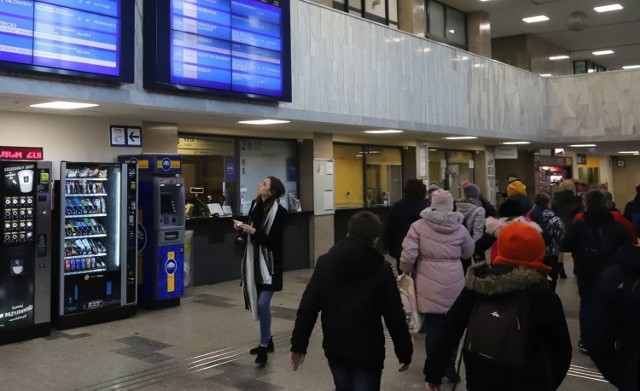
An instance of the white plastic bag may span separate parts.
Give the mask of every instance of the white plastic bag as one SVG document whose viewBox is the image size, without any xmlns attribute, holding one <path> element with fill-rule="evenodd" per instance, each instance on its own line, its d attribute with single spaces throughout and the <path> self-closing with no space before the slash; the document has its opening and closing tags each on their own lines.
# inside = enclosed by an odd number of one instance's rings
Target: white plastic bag
<svg viewBox="0 0 640 391">
<path fill-rule="evenodd" d="M 421 316 L 418 311 L 415 286 L 413 278 L 407 274 L 402 274 L 397 277 L 397 280 L 401 298 L 408 326 L 411 333 L 418 333 L 421 328 Z"/>
</svg>

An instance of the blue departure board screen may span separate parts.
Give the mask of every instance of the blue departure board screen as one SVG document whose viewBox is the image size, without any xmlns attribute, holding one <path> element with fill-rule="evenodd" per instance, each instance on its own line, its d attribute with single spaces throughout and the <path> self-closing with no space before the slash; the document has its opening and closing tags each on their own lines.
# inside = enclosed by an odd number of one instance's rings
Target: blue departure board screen
<svg viewBox="0 0 640 391">
<path fill-rule="evenodd" d="M 133 81 L 133 47 L 134 31 L 133 22 L 134 2 L 129 0 L 0 0 L 0 60 L 5 67 L 78 76 L 87 76 L 116 81 L 129 82 Z"/>
<path fill-rule="evenodd" d="M 290 78 L 289 10 L 287 1 L 270 0 L 161 0 L 149 6 L 145 3 L 145 41 L 155 38 L 156 44 L 155 48 L 145 46 L 145 86 L 204 92 L 219 92 L 227 95 L 289 101 L 291 93 Z M 147 25 L 153 23 L 153 28 Z"/>
</svg>

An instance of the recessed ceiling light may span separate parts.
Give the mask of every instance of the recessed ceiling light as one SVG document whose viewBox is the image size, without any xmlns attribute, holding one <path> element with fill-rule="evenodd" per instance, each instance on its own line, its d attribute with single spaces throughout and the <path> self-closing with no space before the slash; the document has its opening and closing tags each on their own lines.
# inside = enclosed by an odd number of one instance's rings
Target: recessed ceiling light
<svg viewBox="0 0 640 391">
<path fill-rule="evenodd" d="M 630 65 L 626 66 L 623 66 L 622 68 L 627 70 L 630 69 L 636 69 L 640 68 L 640 65 Z"/>
<path fill-rule="evenodd" d="M 524 18 L 522 20 L 527 23 L 533 23 L 547 21 L 550 19 L 547 16 L 543 15 L 538 15 L 540 16 L 536 16 Z"/>
<path fill-rule="evenodd" d="M 236 122 L 239 124 L 260 125 L 268 125 L 279 124 L 290 123 L 290 121 L 284 120 L 264 119 L 260 119 L 262 120 L 250 120 L 240 121 Z"/>
<path fill-rule="evenodd" d="M 71 102 L 61 101 L 54 101 L 50 102 L 30 105 L 30 107 L 37 108 L 57 109 L 64 110 L 68 110 L 86 108 L 99 106 L 98 104 L 86 103 Z"/>
<path fill-rule="evenodd" d="M 547 59 L 552 60 L 557 60 L 568 59 L 571 57 L 567 55 L 559 55 L 557 56 L 552 56 Z"/>
<path fill-rule="evenodd" d="M 371 134 L 388 134 L 399 133 L 403 133 L 403 131 L 401 130 L 397 130 L 389 129 L 387 130 L 368 130 L 364 131 L 364 133 Z"/>
<path fill-rule="evenodd" d="M 453 29 L 447 31 L 450 33 L 453 34 L 455 33 L 455 30 Z"/>
<path fill-rule="evenodd" d="M 531 143 L 527 141 L 511 141 L 509 142 L 503 142 L 500 144 L 507 145 L 526 145 Z"/>
<path fill-rule="evenodd" d="M 546 74 L 540 74 L 540 76 L 545 77 L 549 77 L 553 75 L 549 73 L 544 73 Z"/>
<path fill-rule="evenodd" d="M 595 147 L 598 145 L 594 144 L 573 144 L 568 146 L 573 147 L 580 148 L 585 147 Z"/>
<path fill-rule="evenodd" d="M 622 154 L 632 154 L 636 155 L 640 154 L 640 152 L 638 151 L 621 151 L 617 153 Z"/>
<path fill-rule="evenodd" d="M 596 7 L 594 7 L 594 10 L 599 13 L 612 11 L 619 10 L 623 9 L 623 6 L 619 4 L 613 4 L 609 5 Z"/>
<path fill-rule="evenodd" d="M 601 51 L 596 51 L 592 52 L 592 54 L 597 56 L 604 55 L 612 54 L 615 52 L 612 50 L 603 50 Z"/>
<path fill-rule="evenodd" d="M 475 136 L 452 136 L 448 137 L 444 137 L 444 139 L 451 140 L 464 140 L 477 139 L 477 137 Z"/>
</svg>

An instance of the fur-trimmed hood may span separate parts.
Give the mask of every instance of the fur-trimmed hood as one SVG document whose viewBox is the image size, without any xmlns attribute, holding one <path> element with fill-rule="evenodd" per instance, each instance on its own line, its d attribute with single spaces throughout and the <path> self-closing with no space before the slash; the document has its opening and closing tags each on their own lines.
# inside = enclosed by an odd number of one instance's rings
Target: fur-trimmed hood
<svg viewBox="0 0 640 391">
<path fill-rule="evenodd" d="M 536 222 L 526 220 L 524 217 L 520 216 L 515 218 L 501 218 L 497 219 L 492 217 L 487 217 L 485 221 L 485 229 L 486 233 L 490 234 L 496 238 L 501 228 L 512 222 L 517 221 L 526 224 L 530 225 L 535 228 L 536 228 L 538 232 L 542 232 L 541 228 Z"/>
<path fill-rule="evenodd" d="M 501 265 L 491 266 L 485 262 L 481 262 L 470 266 L 466 276 L 466 287 L 471 290 L 479 294 L 488 295 L 504 294 L 526 289 L 537 285 L 546 284 L 546 276 L 536 269 L 532 268 L 516 267 L 508 265 Z"/>
<path fill-rule="evenodd" d="M 464 217 L 461 213 L 457 212 L 453 212 L 442 209 L 434 208 L 429 207 L 423 210 L 420 214 L 422 218 L 430 222 L 438 225 L 451 224 L 459 224 L 464 221 Z"/>
</svg>

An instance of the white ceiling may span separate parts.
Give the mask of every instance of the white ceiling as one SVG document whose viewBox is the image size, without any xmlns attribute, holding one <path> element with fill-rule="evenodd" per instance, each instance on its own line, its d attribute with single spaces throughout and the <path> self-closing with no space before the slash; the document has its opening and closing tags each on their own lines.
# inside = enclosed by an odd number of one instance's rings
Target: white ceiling
<svg viewBox="0 0 640 391">
<path fill-rule="evenodd" d="M 491 0 L 487 1 L 473 0 L 438 0 L 441 2 L 465 12 L 484 11 L 490 15 L 492 37 L 496 38 L 522 34 L 532 34 L 566 49 L 570 52 L 572 60 L 586 59 L 610 69 L 621 69 L 622 66 L 640 64 L 640 0 Z M 580 31 L 572 31 L 567 26 L 569 15 L 576 11 L 584 12 L 588 17 L 587 27 Z M 594 11 L 593 7 L 619 3 L 625 8 L 623 10 L 601 13 Z M 550 21 L 528 24 L 522 21 L 522 18 L 546 14 Z M 616 52 L 612 55 L 594 56 L 591 52 L 610 48 Z"/>
</svg>

